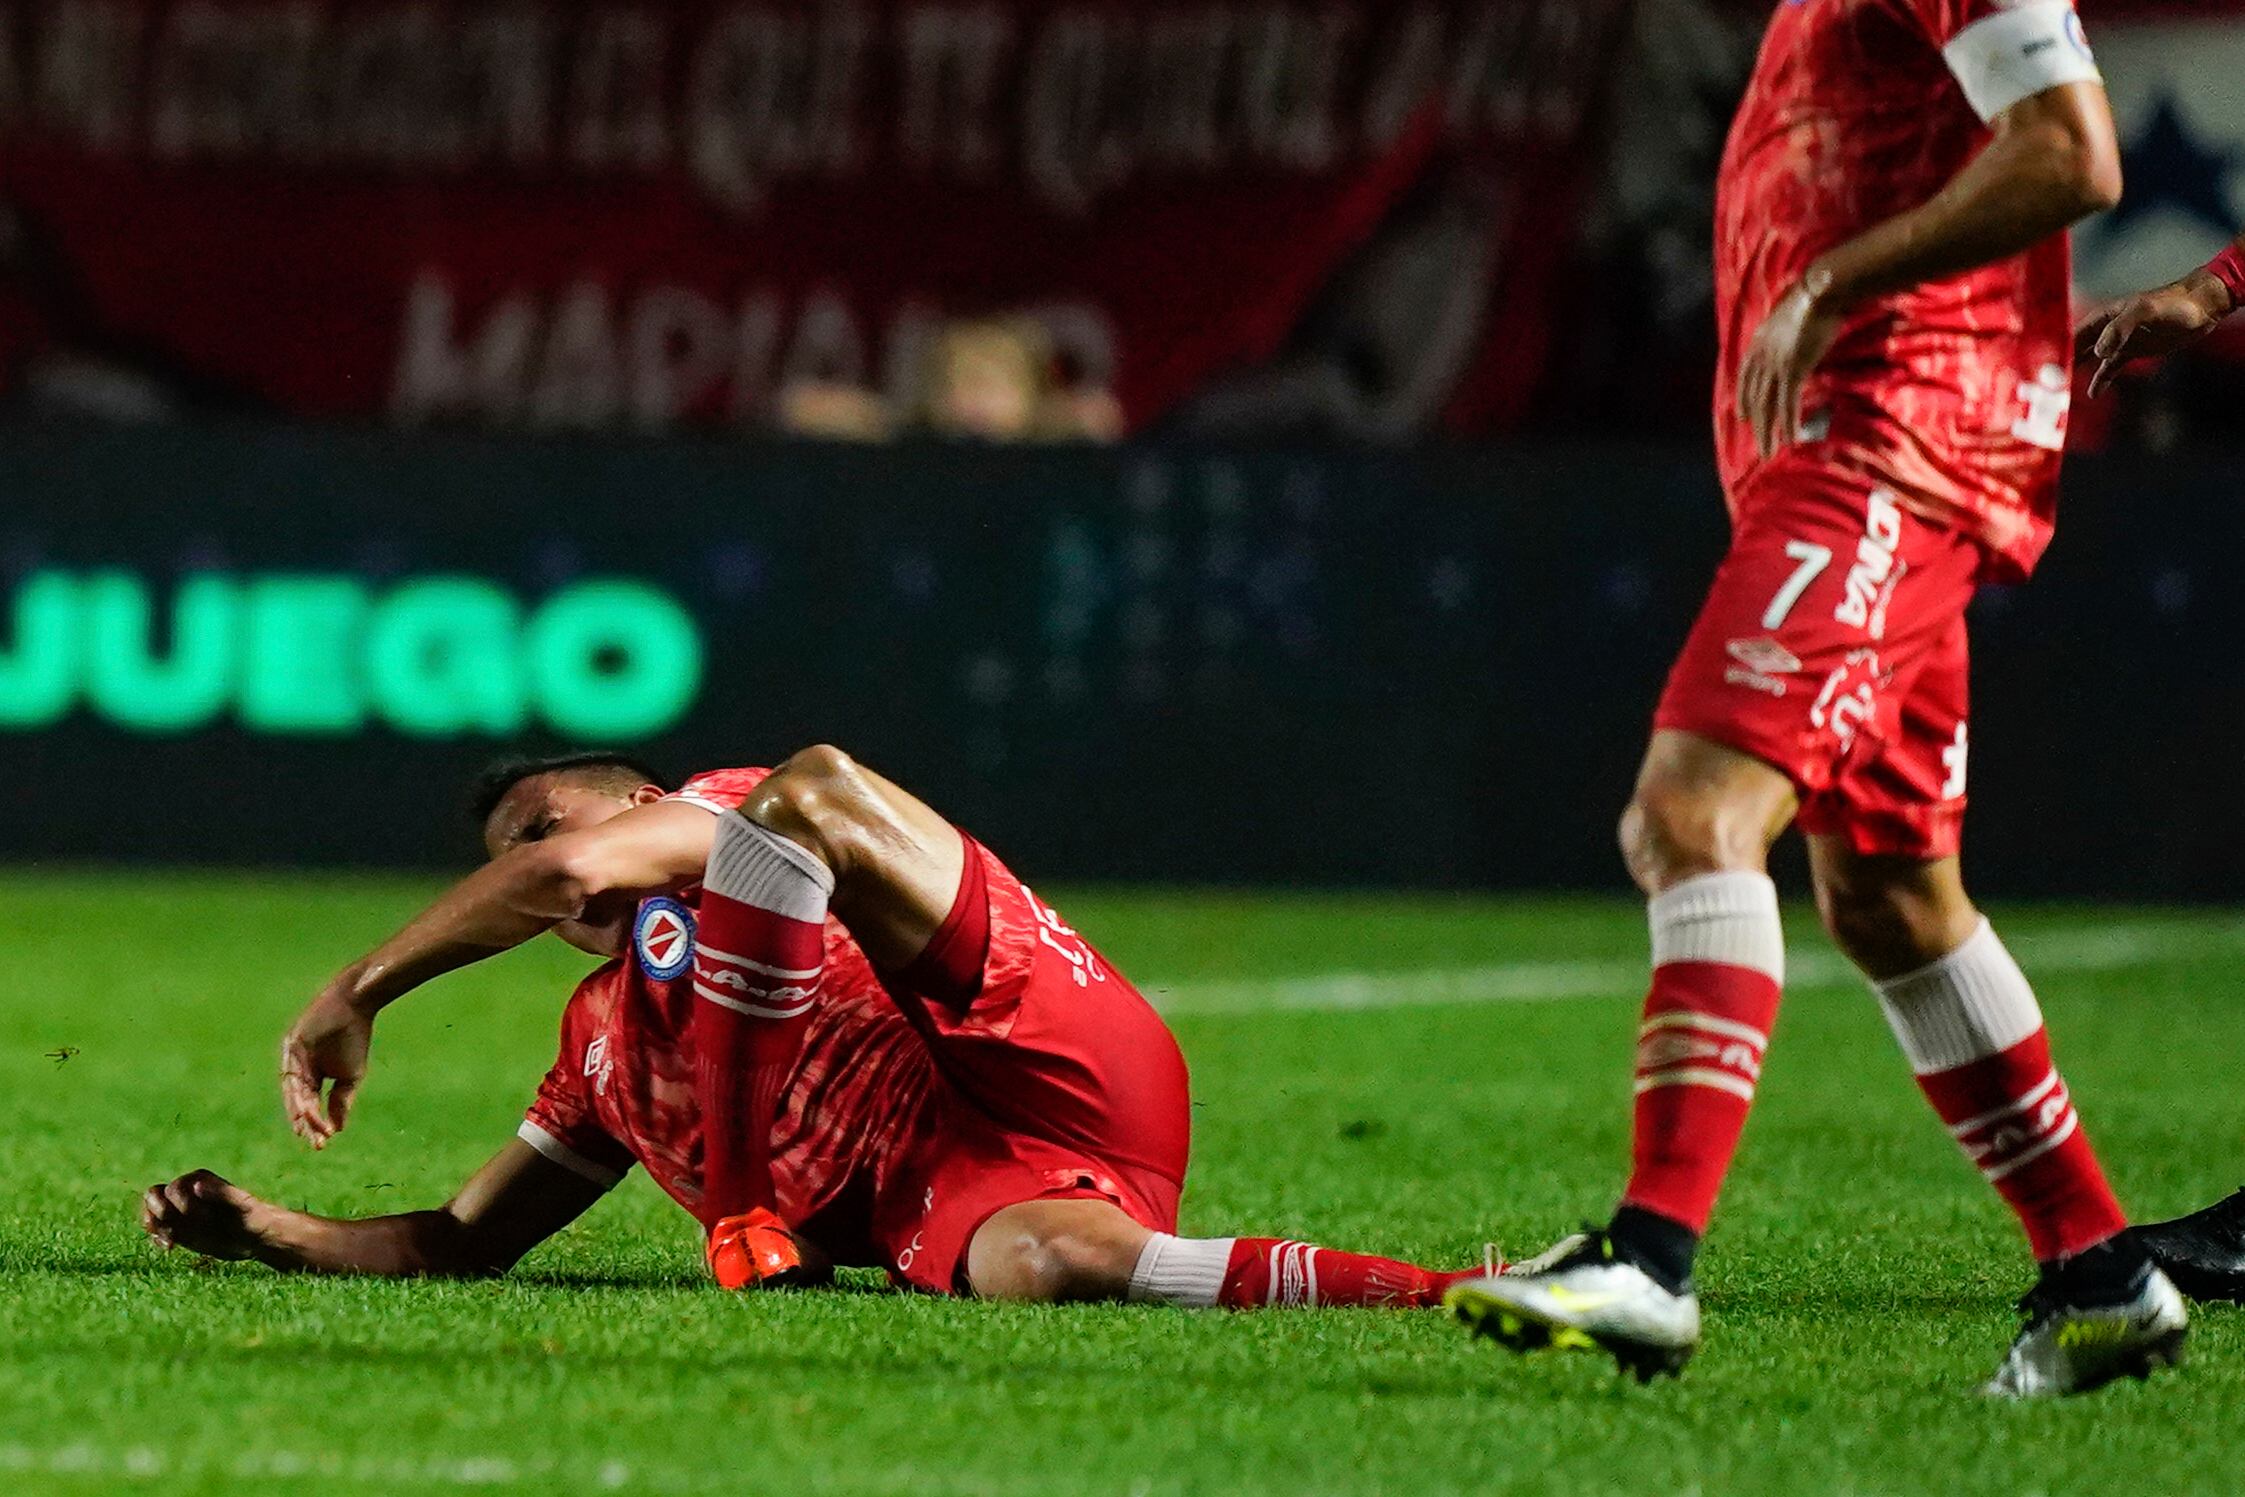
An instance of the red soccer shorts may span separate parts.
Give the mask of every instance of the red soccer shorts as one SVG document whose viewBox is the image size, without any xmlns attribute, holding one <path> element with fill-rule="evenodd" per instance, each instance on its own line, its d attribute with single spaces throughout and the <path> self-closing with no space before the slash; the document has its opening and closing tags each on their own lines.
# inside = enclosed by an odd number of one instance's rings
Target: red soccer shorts
<svg viewBox="0 0 2245 1497">
<path fill-rule="evenodd" d="M 1731 545 L 1661 697 L 1654 726 L 1697 734 L 1761 759 L 1792 778 L 1802 797 L 1798 823 L 1810 834 L 1843 836 L 1857 853 L 1935 859 L 1958 852 L 1964 808 L 1968 727 L 1968 646 L 1965 616 L 1984 558 L 1971 538 L 1911 513 L 1886 486 L 1791 450 L 1757 470 L 1737 497 Z"/>
<path fill-rule="evenodd" d="M 962 1007 L 916 992 L 904 980 L 888 980 L 892 997 L 929 1044 L 939 1078 L 924 1127 L 873 1204 L 872 1236 L 895 1280 L 932 1293 L 965 1293 L 965 1255 L 976 1231 L 998 1210 L 1024 1201 L 1059 1198 L 1106 1198 L 1150 1230 L 1174 1231 L 1189 1149 L 1190 1107 L 1186 1064 L 1165 1023 L 1133 986 L 988 852 L 969 838 L 960 898 L 987 902 L 988 938 L 979 991 Z"/>
</svg>

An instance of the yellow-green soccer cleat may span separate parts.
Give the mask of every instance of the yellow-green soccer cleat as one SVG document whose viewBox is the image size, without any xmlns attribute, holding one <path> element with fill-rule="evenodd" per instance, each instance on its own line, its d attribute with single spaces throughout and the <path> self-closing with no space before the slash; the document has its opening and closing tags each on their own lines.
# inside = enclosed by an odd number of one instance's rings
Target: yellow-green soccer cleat
<svg viewBox="0 0 2245 1497">
<path fill-rule="evenodd" d="M 1460 1282 L 1446 1293 L 1443 1304 L 1472 1332 L 1521 1353 L 1550 1349 L 1602 1349 L 1641 1381 L 1679 1373 L 1700 1343 L 1700 1316 L 1695 1293 L 1669 1291 L 1635 1265 L 1615 1258 L 1603 1233 L 1572 1236 L 1542 1255 L 1498 1274 Z"/>
<path fill-rule="evenodd" d="M 2119 1300 L 2084 1303 L 2047 1277 L 2020 1302 L 2027 1321 L 1993 1378 L 1982 1390 L 1988 1397 L 2010 1399 L 2046 1398 L 2087 1392 L 2122 1377 L 2147 1378 L 2152 1371 L 2179 1363 L 2187 1333 L 2187 1314 L 2180 1294 L 2161 1269 L 2147 1265 Z"/>
</svg>

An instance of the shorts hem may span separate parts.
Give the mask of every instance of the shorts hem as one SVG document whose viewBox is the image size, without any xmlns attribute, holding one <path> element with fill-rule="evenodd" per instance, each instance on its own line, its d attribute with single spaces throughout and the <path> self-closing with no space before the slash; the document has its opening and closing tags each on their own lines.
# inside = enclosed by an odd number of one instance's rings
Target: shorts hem
<svg viewBox="0 0 2245 1497">
<path fill-rule="evenodd" d="M 1805 803 L 1795 822 L 1804 835 L 1843 837 L 1852 852 L 1861 857 L 1893 857 L 1928 863 L 1960 855 L 1964 804 L 1958 800 L 1929 811 L 1922 819 L 1893 813 L 1866 816 L 1826 815 L 1822 809 Z"/>
</svg>

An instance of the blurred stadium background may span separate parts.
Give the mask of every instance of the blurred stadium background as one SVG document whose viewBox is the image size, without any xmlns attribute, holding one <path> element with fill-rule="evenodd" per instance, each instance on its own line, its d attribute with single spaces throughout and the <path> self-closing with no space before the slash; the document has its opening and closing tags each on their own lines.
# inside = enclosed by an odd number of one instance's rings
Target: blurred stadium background
<svg viewBox="0 0 2245 1497">
<path fill-rule="evenodd" d="M 0 5 L 0 735 L 29 795 L 9 796 L 0 850 L 10 857 L 435 866 L 468 853 L 450 786 L 504 742 L 629 743 L 679 767 L 771 757 L 812 738 L 846 742 L 1050 877 L 1614 887 L 1608 837 L 1657 683 L 1718 551 L 1724 525 L 1705 440 L 1711 343 L 1707 230 L 1714 161 L 1766 8 L 1755 0 L 1486 0 L 1480 4 L 406 3 L 402 0 L 29 0 Z M 1981 603 L 1974 860 L 1986 890 L 2192 899 L 2245 893 L 2237 661 L 2245 336 L 2078 406 L 2066 522 L 2042 582 Z M 2128 201 L 2078 236 L 2084 298 L 2163 280 L 2207 257 L 2245 212 L 2245 4 L 2090 4 L 2127 149 Z M 1392 833 L 1336 845 L 1319 825 L 1344 807 Z"/>
</svg>

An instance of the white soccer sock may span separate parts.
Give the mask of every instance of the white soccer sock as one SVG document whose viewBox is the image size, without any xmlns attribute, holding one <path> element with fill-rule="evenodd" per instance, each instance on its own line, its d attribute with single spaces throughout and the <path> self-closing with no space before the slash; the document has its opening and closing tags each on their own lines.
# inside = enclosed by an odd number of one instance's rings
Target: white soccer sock
<svg viewBox="0 0 2245 1497">
<path fill-rule="evenodd" d="M 1156 1232 L 1148 1240 L 1132 1272 L 1127 1298 L 1131 1302 L 1149 1302 L 1192 1308 L 1211 1308 L 1217 1306 L 1236 1238 L 1188 1239 Z"/>
<path fill-rule="evenodd" d="M 706 869 L 705 889 L 722 897 L 806 923 L 823 923 L 834 886 L 834 874 L 816 855 L 796 842 L 767 829 L 736 811 L 721 817 Z"/>
<path fill-rule="evenodd" d="M 1889 1022 L 1915 1073 L 1922 1076 L 1959 1067 L 2009 1049 L 2043 1028 L 2043 1018 L 2033 988 L 1985 918 L 1973 935 L 1948 955 L 1914 972 L 1873 984 Z"/>
<path fill-rule="evenodd" d="M 733 812 L 721 817 L 706 869 L 694 951 L 693 988 L 700 999 L 752 1020 L 791 1020 L 801 1017 L 817 1000 L 824 961 L 823 930 L 835 876 L 811 851 Z M 703 1054 L 712 1057 L 732 1051 L 739 1038 L 720 1038 L 730 1031 L 721 1023 L 703 1038 Z M 764 1083 L 777 1085 L 777 1076 L 763 1076 Z"/>
<path fill-rule="evenodd" d="M 1648 904 L 1654 967 L 1673 962 L 1712 963 L 1743 967 L 1763 973 L 1782 987 L 1784 975 L 1783 934 L 1775 885 L 1766 874 L 1740 871 L 1705 874 L 1688 879 L 1653 897 Z"/>
</svg>

